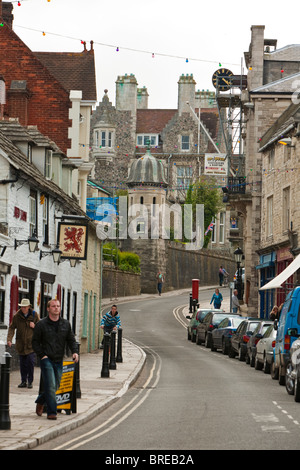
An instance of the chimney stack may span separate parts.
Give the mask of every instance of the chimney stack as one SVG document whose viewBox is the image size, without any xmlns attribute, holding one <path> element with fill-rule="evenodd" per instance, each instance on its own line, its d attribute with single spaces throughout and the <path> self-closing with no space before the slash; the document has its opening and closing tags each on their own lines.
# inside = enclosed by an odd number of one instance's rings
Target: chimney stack
<svg viewBox="0 0 300 470">
<path fill-rule="evenodd" d="M 2 0 L 0 0 L 0 18 L 3 22 L 4 23 L 8 25 L 11 30 L 13 25 L 13 20 L 14 18 L 12 13 L 13 9 L 13 6 L 11 2 L 7 2 L 3 3 Z"/>
</svg>

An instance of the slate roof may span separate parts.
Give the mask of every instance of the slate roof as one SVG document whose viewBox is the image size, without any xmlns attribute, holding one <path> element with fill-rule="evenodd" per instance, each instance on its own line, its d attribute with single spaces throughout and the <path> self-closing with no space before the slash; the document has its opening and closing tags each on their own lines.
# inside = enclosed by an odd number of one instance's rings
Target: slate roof
<svg viewBox="0 0 300 470">
<path fill-rule="evenodd" d="M 86 51 L 80 53 L 68 52 L 32 52 L 36 57 L 52 74 L 68 92 L 71 90 L 82 90 L 82 99 L 86 101 L 97 101 L 97 96 L 96 89 L 94 52 L 92 48 L 90 51 L 84 50 Z"/>
<path fill-rule="evenodd" d="M 271 145 L 277 141 L 285 135 L 297 125 L 300 121 L 300 105 L 292 103 L 281 115 L 276 121 L 268 130 L 261 139 L 259 152 L 261 152 L 267 149 Z"/>
<path fill-rule="evenodd" d="M 19 150 L 5 134 L 0 129 L 0 148 L 6 153 L 9 162 L 19 173 L 23 173 L 23 179 L 24 175 L 27 181 L 31 180 L 33 185 L 48 194 L 50 194 L 57 199 L 58 197 L 64 205 L 65 212 L 67 213 L 67 207 L 71 215 L 72 214 L 80 215 L 86 217 L 85 213 L 78 204 L 76 200 L 67 195 L 61 188 L 52 181 L 45 178 L 43 174 L 31 163 L 26 158 L 23 153 Z"/>
<path fill-rule="evenodd" d="M 269 83 L 254 89 L 250 91 L 250 94 L 263 93 L 269 93 L 290 94 L 296 92 L 297 83 L 300 79 L 300 72 L 297 73 L 293 74 L 278 80 Z"/>
</svg>

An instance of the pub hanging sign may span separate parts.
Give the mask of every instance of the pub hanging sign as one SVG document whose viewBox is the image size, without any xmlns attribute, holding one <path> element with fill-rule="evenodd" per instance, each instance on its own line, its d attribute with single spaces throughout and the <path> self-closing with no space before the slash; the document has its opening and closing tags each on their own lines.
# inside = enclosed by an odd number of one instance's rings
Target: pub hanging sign
<svg viewBox="0 0 300 470">
<path fill-rule="evenodd" d="M 64 258 L 80 260 L 86 260 L 87 256 L 88 227 L 86 224 L 76 223 L 63 221 L 58 223 L 58 243 L 59 247 L 62 252 L 61 256 L 62 260 Z"/>
</svg>

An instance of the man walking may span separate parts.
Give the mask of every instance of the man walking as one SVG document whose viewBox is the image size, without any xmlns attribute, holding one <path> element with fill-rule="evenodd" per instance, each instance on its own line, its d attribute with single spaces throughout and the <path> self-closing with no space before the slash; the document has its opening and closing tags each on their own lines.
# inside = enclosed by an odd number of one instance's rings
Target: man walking
<svg viewBox="0 0 300 470">
<path fill-rule="evenodd" d="M 36 325 L 39 320 L 38 314 L 33 310 L 29 300 L 24 297 L 19 305 L 20 309 L 16 313 L 13 318 L 8 330 L 7 343 L 8 347 L 12 347 L 12 340 L 16 329 L 16 350 L 19 355 L 20 364 L 21 383 L 17 386 L 20 388 L 32 388 L 34 374 L 35 354 L 32 345 L 33 332 Z"/>
<path fill-rule="evenodd" d="M 240 308 L 239 301 L 237 295 L 238 297 L 238 291 L 236 290 L 233 291 L 232 300 L 232 309 L 233 313 L 238 313 L 238 312 Z"/>
<path fill-rule="evenodd" d="M 47 306 L 48 316 L 42 319 L 36 326 L 32 340 L 33 348 L 39 358 L 44 390 L 40 393 L 36 400 L 36 412 L 38 416 L 42 416 L 44 405 L 47 404 L 47 419 L 57 419 L 57 415 L 56 392 L 59 388 L 62 374 L 64 351 L 67 344 L 72 353 L 74 362 L 78 362 L 78 346 L 76 342 L 75 337 L 68 320 L 63 319 L 60 315 L 61 310 L 60 303 L 56 298 L 49 301 Z"/>
</svg>

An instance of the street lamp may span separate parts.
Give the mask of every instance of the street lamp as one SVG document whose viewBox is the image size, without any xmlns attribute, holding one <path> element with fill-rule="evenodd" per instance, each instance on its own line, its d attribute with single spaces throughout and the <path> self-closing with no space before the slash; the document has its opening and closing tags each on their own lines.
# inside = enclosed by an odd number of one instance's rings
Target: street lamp
<svg viewBox="0 0 300 470">
<path fill-rule="evenodd" d="M 241 300 L 243 299 L 242 288 L 242 279 L 240 266 L 243 258 L 243 252 L 239 246 L 234 252 L 235 260 L 237 264 L 237 273 L 236 288 L 238 292 L 238 299 Z"/>
<path fill-rule="evenodd" d="M 39 241 L 37 238 L 36 233 L 36 231 L 34 231 L 34 233 L 26 240 L 14 240 L 14 248 L 17 249 L 18 247 L 19 246 L 23 244 L 28 243 L 29 247 L 29 251 L 32 253 L 36 251 Z"/>
</svg>

